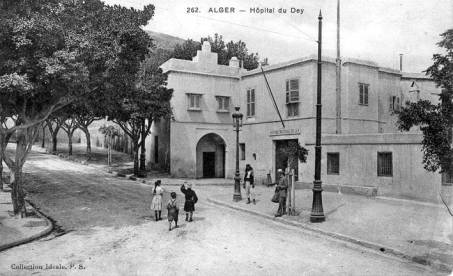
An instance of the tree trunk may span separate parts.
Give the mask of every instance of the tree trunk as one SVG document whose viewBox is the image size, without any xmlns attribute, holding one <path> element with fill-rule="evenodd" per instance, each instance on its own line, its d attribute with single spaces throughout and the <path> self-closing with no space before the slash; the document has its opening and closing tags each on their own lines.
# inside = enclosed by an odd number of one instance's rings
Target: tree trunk
<svg viewBox="0 0 453 276">
<path fill-rule="evenodd" d="M 68 155 L 71 156 L 73 152 L 73 147 L 72 143 L 73 133 L 69 132 L 68 135 Z"/>
<path fill-rule="evenodd" d="M 91 154 L 91 137 L 89 132 L 88 129 L 83 129 L 81 130 L 85 133 L 86 139 L 86 152 L 88 155 L 89 157 Z"/>
<path fill-rule="evenodd" d="M 56 152 L 57 150 L 57 136 L 58 132 L 56 130 L 53 134 L 52 132 L 52 152 Z"/>
<path fill-rule="evenodd" d="M 22 168 L 20 167 L 16 167 L 14 171 L 14 183 L 12 183 L 12 190 L 11 194 L 13 206 L 13 210 L 15 215 L 19 215 L 19 213 L 21 217 L 25 217 L 25 201 L 24 197 L 25 197 L 22 185 Z"/>
<path fill-rule="evenodd" d="M 141 132 L 141 139 L 140 152 L 141 150 L 140 157 L 140 171 L 143 173 L 145 173 L 146 167 L 146 154 L 145 141 L 147 134 L 146 136 L 145 129 L 145 120 L 142 121 Z"/>
<path fill-rule="evenodd" d="M 138 141 L 133 141 L 133 151 L 134 169 L 134 175 L 137 176 L 139 175 L 139 167 L 138 150 Z"/>
<path fill-rule="evenodd" d="M 44 148 L 45 148 L 45 132 L 46 126 L 47 125 L 43 124 L 42 129 L 42 142 L 41 147 Z"/>
</svg>

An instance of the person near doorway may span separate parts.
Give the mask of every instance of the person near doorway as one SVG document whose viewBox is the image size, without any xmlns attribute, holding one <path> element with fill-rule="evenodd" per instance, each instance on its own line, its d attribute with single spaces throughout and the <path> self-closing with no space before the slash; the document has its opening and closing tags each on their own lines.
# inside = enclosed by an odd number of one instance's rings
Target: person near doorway
<svg viewBox="0 0 453 276">
<path fill-rule="evenodd" d="M 162 208 L 162 196 L 164 192 L 164 190 L 161 186 L 161 180 L 157 180 L 155 183 L 153 191 L 153 197 L 151 205 L 151 209 L 154 210 L 155 214 L 155 220 L 157 221 L 163 219 L 161 218 Z"/>
<path fill-rule="evenodd" d="M 194 207 L 198 200 L 196 193 L 192 189 L 192 184 L 190 183 L 184 182 L 184 183 L 181 187 L 181 192 L 185 195 L 185 199 L 184 210 L 186 213 L 186 219 L 184 220 L 191 222 L 193 221 L 193 213 L 196 209 Z"/>
<path fill-rule="evenodd" d="M 246 164 L 245 172 L 244 177 L 244 182 L 243 187 L 246 191 L 247 200 L 247 204 L 250 204 L 252 198 L 253 204 L 256 204 L 255 194 L 255 190 L 254 177 L 253 169 L 250 164 Z"/>
<path fill-rule="evenodd" d="M 277 212 L 274 217 L 278 217 L 283 215 L 286 214 L 286 201 L 288 185 L 285 175 L 284 171 L 282 169 L 278 169 L 278 171 L 279 179 L 277 188 L 279 193 L 279 207 Z"/>
<path fill-rule="evenodd" d="M 175 228 L 178 228 L 178 221 L 179 209 L 176 197 L 177 196 L 175 192 L 171 192 L 171 197 L 167 204 L 168 216 L 167 216 L 169 223 L 169 231 L 173 230 L 172 229 L 171 227 L 173 220 L 175 223 Z"/>
</svg>

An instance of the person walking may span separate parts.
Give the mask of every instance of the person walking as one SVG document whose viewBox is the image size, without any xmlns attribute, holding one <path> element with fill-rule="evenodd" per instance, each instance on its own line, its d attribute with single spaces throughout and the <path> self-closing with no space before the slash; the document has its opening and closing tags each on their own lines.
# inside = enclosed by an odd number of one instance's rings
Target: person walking
<svg viewBox="0 0 453 276">
<path fill-rule="evenodd" d="M 255 193 L 254 174 L 253 169 L 250 164 L 246 164 L 245 172 L 244 177 L 244 182 L 243 187 L 246 191 L 247 200 L 247 204 L 250 204 L 252 198 L 253 204 L 256 204 L 255 195 L 256 197 Z"/>
<path fill-rule="evenodd" d="M 279 179 L 278 185 L 277 187 L 279 194 L 279 207 L 277 212 L 274 217 L 278 217 L 283 215 L 286 214 L 286 201 L 288 185 L 285 175 L 282 169 L 278 169 Z"/>
<path fill-rule="evenodd" d="M 161 180 L 157 180 L 155 183 L 155 185 L 153 191 L 153 197 L 151 205 L 151 209 L 154 210 L 155 214 L 155 219 L 156 221 L 161 220 L 162 206 L 162 196 L 164 192 L 164 190 L 161 186 Z"/>
<path fill-rule="evenodd" d="M 186 213 L 186 219 L 184 220 L 191 222 L 193 221 L 193 213 L 195 210 L 195 203 L 197 203 L 198 199 L 196 193 L 192 189 L 192 184 L 190 183 L 185 182 L 181 187 L 181 192 L 185 195 L 185 199 L 184 210 Z M 187 189 L 186 187 L 187 184 Z"/>
<path fill-rule="evenodd" d="M 177 222 L 178 224 L 179 207 L 176 200 L 176 196 L 177 196 L 175 192 L 171 192 L 171 197 L 167 204 L 168 216 L 167 216 L 169 223 L 169 231 L 173 230 L 172 229 L 171 227 L 173 220 L 175 223 L 175 228 L 178 228 Z"/>
</svg>

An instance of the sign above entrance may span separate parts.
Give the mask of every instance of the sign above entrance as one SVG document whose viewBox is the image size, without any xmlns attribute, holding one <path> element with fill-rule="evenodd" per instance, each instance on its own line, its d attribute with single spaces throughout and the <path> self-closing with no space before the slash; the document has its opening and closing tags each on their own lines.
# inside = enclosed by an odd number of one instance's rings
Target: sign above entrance
<svg viewBox="0 0 453 276">
<path fill-rule="evenodd" d="M 270 136 L 274 136 L 289 135 L 300 135 L 300 129 L 279 129 L 281 130 L 276 130 L 270 131 Z"/>
</svg>

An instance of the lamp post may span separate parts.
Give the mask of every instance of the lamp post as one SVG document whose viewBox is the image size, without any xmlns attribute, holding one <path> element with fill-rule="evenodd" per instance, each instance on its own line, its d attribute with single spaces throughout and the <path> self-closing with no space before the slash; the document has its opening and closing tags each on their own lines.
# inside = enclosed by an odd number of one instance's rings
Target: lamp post
<svg viewBox="0 0 453 276">
<path fill-rule="evenodd" d="M 316 116 L 316 133 L 315 156 L 315 178 L 313 184 L 313 196 L 312 209 L 310 217 L 310 222 L 321 222 L 325 221 L 325 216 L 323 211 L 322 198 L 321 163 L 321 112 L 322 108 L 321 99 L 321 68 L 322 62 L 321 57 L 322 35 L 322 16 L 320 11 L 318 19 L 319 20 L 318 27 L 319 25 L 318 40 L 318 51 L 317 74 L 317 93 Z"/>
<path fill-rule="evenodd" d="M 239 162 L 239 135 L 240 127 L 242 127 L 242 122 L 243 114 L 239 112 L 240 107 L 236 105 L 235 109 L 236 111 L 232 114 L 233 120 L 233 126 L 235 127 L 236 135 L 236 168 L 234 180 L 234 190 L 233 201 L 239 201 L 243 198 L 241 196 L 240 183 Z"/>
</svg>

